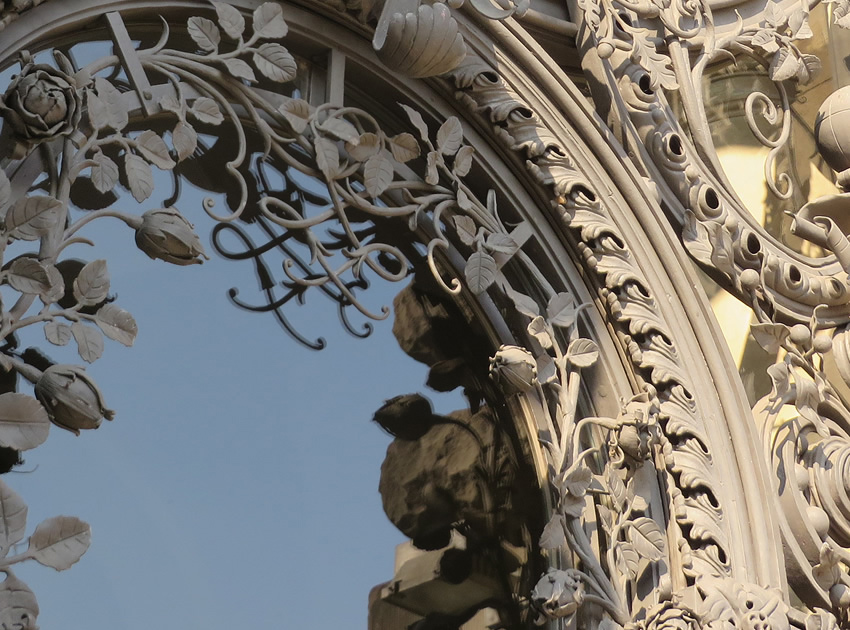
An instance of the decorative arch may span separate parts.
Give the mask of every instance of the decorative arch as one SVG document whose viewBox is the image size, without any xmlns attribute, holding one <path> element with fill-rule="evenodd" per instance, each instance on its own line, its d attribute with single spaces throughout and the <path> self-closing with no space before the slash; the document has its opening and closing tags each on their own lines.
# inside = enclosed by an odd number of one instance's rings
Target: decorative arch
<svg viewBox="0 0 850 630">
<path fill-rule="evenodd" d="M 108 216 L 125 222 L 146 254 L 177 265 L 200 263 L 205 251 L 187 218 L 173 207 L 126 215 L 106 205 L 73 219 L 72 186 L 83 177 L 102 198 L 122 184 L 142 204 L 158 183 L 153 168 L 190 178 L 180 164 L 199 149 L 199 136 L 220 137 L 223 156 L 213 154 L 237 193 L 226 212 L 205 201 L 204 210 L 223 226 L 236 226 L 247 211 L 277 229 L 269 243 L 294 236 L 308 254 L 283 266 L 293 296 L 312 287 L 331 292 L 343 313 L 355 308 L 367 319 L 386 317 L 358 300 L 367 271 L 391 282 L 425 274 L 477 324 L 490 349 L 490 379 L 479 394 L 521 444 L 545 513 L 528 521 L 546 523 L 527 552 L 540 555 L 547 571 L 525 596 L 528 624 L 537 616 L 557 627 L 584 626 L 827 626 L 846 615 L 844 546 L 825 532 L 842 527 L 843 503 L 825 505 L 826 485 L 843 499 L 843 480 L 828 477 L 846 439 L 846 410 L 817 361 L 828 349 L 788 325 L 814 316 L 813 328 L 839 326 L 834 347 L 845 344 L 841 258 L 804 264 L 743 221 L 744 208 L 710 157 L 714 148 L 698 123 L 701 103 L 692 98 L 703 66 L 734 46 L 758 48 L 753 38 L 771 36 L 803 75 L 815 64 L 791 45 L 795 10 L 777 4 L 762 26 L 763 7 L 736 6 L 746 17 L 735 26 L 725 5 L 584 3 L 568 7 L 575 23 L 516 4 L 498 8 L 488 3 L 282 3 L 241 0 L 229 3 L 69 0 L 24 3 L 3 10 L 0 55 L 4 67 L 24 49 L 60 49 L 80 32 L 105 33 L 114 40 L 114 56 L 79 65 L 60 51 L 49 64 L 23 55 L 20 74 L 4 92 L 0 197 L 4 248 L 38 243 L 3 269 L 0 280 L 21 297 L 0 318 L 4 339 L 23 326 L 43 324 L 49 343 L 77 342 L 82 360 L 96 361 L 105 336 L 130 346 L 137 330 L 132 315 L 107 300 L 110 286 L 104 260 L 62 275 L 61 253 L 89 221 Z M 50 422 L 72 430 L 95 428 L 110 414 L 92 378 L 78 366 L 39 366 L 9 346 L 0 357 L 4 369 L 34 383 L 36 398 L 13 391 L 0 395 L 0 445 L 19 452 L 45 440 Z M 786 349 L 765 424 L 759 428 L 688 254 L 750 303 L 761 321 L 754 334 Z M 270 190 L 255 191 L 245 175 L 250 134 L 274 166 L 325 185 L 327 207 L 313 214 Z M 87 549 L 90 534 L 85 522 L 63 517 L 35 530 L 27 551 L 0 561 L 0 571 L 28 558 L 66 569 Z M 534 28 L 575 38 L 585 77 L 573 81 L 550 54 Z M 34 595 L 10 573 L 2 587 L 9 603 L 0 614 L 23 627 L 35 627 Z M 24 502 L 3 483 L 4 551 L 24 539 Z M 775 487 L 791 465 L 805 468 L 799 496 L 787 498 Z M 161 37 L 134 35 L 131 26 L 163 12 L 168 15 Z M 795 512 L 813 504 L 828 520 L 795 533 Z M 809 424 L 784 423 L 776 434 L 778 403 L 795 407 Z M 834 230 L 800 211 L 797 224 L 822 226 L 830 249 L 844 247 Z M 687 131 L 662 91 L 682 88 Z M 376 77 L 391 88 L 376 100 L 363 88 Z M 791 452 L 812 431 L 823 438 L 811 451 Z M 666 35 L 665 47 L 638 30 L 644 21 Z M 683 43 L 693 40 L 704 48 L 693 68 Z M 786 291 L 793 265 L 808 288 Z M 310 64 L 292 55 L 287 42 L 310 51 Z M 269 293 L 269 309 L 277 313 L 289 300 Z M 793 608 L 788 584 L 803 604 Z M 818 391 L 803 399 L 810 380 Z"/>
</svg>

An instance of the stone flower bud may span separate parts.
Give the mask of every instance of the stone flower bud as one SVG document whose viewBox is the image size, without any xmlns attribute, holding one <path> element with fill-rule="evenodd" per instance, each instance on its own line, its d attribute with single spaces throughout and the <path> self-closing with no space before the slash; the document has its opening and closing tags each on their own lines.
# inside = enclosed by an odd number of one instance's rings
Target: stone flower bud
<svg viewBox="0 0 850 630">
<path fill-rule="evenodd" d="M 138 247 L 152 259 L 160 259 L 176 265 L 186 265 L 202 263 L 201 257 L 208 259 L 204 251 L 199 238 L 193 229 L 193 225 L 186 220 L 174 207 L 146 211 L 141 217 L 141 222 L 136 229 L 135 240 Z"/>
<path fill-rule="evenodd" d="M 35 384 L 35 395 L 45 408 L 54 424 L 73 432 L 78 435 L 81 429 L 96 429 L 101 423 L 102 417 L 112 421 L 115 412 L 106 408 L 99 388 L 81 367 L 70 365 L 53 365 L 45 370 Z"/>
<path fill-rule="evenodd" d="M 502 345 L 496 353 L 490 360 L 490 374 L 492 378 L 504 386 L 509 393 L 515 393 L 527 391 L 533 387 L 536 377 L 536 362 L 532 354 L 523 348 L 511 345 Z"/>
<path fill-rule="evenodd" d="M 585 588 L 580 576 L 575 570 L 561 570 L 550 568 L 547 573 L 542 576 L 535 586 L 532 593 L 532 605 L 547 619 L 567 617 L 575 613 L 584 600 Z"/>
<path fill-rule="evenodd" d="M 647 458 L 650 454 L 650 450 L 649 446 L 650 438 L 649 434 L 645 427 L 638 427 L 634 425 L 624 425 L 620 429 L 617 441 L 620 447 L 626 455 L 637 461 L 641 461 Z"/>
<path fill-rule="evenodd" d="M 0 113 L 11 128 L 13 135 L 24 143 L 34 144 L 70 134 L 76 129 L 80 121 L 82 109 L 80 95 L 77 90 L 74 78 L 50 66 L 30 62 L 25 64 L 20 74 L 16 76 L 0 99 Z"/>
</svg>

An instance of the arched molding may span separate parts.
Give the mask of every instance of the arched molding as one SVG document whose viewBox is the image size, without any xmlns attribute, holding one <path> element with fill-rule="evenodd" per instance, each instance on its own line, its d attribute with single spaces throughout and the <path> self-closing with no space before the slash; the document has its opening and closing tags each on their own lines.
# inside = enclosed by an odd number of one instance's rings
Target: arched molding
<svg viewBox="0 0 850 630">
<path fill-rule="evenodd" d="M 602 357 L 585 378 L 603 385 L 593 390 L 584 385 L 582 414 L 616 420 L 621 399 L 645 405 L 660 429 L 649 461 L 657 478 L 647 518 L 665 526 L 667 568 L 655 573 L 657 593 L 635 602 L 630 614 L 646 614 L 646 605 L 663 606 L 670 596 L 698 593 L 695 609 L 737 585 L 769 602 L 774 590 L 787 596 L 773 493 L 742 386 L 687 255 L 661 207 L 666 194 L 659 194 L 617 139 L 559 67 L 514 20 L 486 21 L 472 11 L 455 14 L 470 53 L 447 79 L 399 80 L 398 92 L 419 105 L 429 121 L 461 115 L 469 143 L 478 151 L 477 165 L 490 181 L 520 181 L 522 190 L 502 189 L 515 218 L 530 228 L 528 261 L 511 261 L 492 284 L 473 297 L 464 289 L 463 296 L 484 322 L 493 345 L 517 346 L 540 357 L 548 352 L 524 329 L 532 318 L 523 297 L 543 305 L 561 293 L 571 292 L 579 303 L 592 303 L 569 334 L 595 341 Z M 321 4 L 292 10 L 292 32 L 305 39 L 324 42 L 331 31 L 335 46 L 358 65 L 380 72 L 367 47 L 372 31 L 349 16 Z M 528 438 L 543 492 L 547 493 L 547 455 L 536 439 L 552 401 L 543 390 L 554 381 L 507 393 L 519 434 Z M 46 3 L 6 25 L 0 59 L 9 51 L 29 47 L 57 28 L 44 17 L 52 6 Z M 106 2 L 94 7 L 72 0 L 62 3 L 62 31 L 80 27 L 109 9 L 128 13 L 156 10 L 156 2 Z M 454 236 L 444 255 L 461 277 L 469 257 Z M 567 544 L 549 554 L 554 566 L 568 566 L 573 550 Z M 310 23 L 311 9 L 338 23 L 334 31 Z M 164 7 L 194 9 L 206 6 L 198 2 L 161 3 Z M 241 0 L 232 5 L 250 10 L 260 3 Z M 734 624 L 742 620 L 745 610 L 734 610 Z M 518 269 L 531 266 L 538 271 L 525 276 Z M 621 624 L 630 619 L 611 614 Z M 581 420 L 573 408 L 571 422 Z"/>
</svg>

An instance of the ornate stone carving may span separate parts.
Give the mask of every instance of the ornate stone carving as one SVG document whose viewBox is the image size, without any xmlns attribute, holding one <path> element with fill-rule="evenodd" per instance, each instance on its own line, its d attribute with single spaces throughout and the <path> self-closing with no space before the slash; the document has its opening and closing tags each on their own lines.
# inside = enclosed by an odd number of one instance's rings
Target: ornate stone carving
<svg viewBox="0 0 850 630">
<path fill-rule="evenodd" d="M 235 225 L 248 211 L 296 239 L 305 258 L 290 257 L 283 269 L 292 288 L 329 290 L 368 319 L 383 319 L 389 309 L 371 310 L 358 297 L 367 273 L 395 282 L 406 278 L 415 264 L 399 240 L 361 227 L 401 223 L 425 248 L 425 263 L 436 284 L 449 294 L 468 293 L 498 305 L 515 339 L 492 352 L 490 374 L 510 404 L 532 408 L 553 510 L 538 543 L 554 564 L 528 596 L 544 618 L 630 628 L 786 627 L 835 623 L 825 612 L 796 618 L 778 592 L 739 580 L 732 565 L 737 532 L 717 455 L 713 452 L 712 419 L 705 417 L 677 329 L 633 247 L 628 225 L 614 210 L 619 201 L 578 138 L 588 130 L 557 128 L 509 84 L 499 67 L 468 53 L 458 19 L 444 6 L 390 2 L 385 3 L 373 44 L 384 64 L 414 77 L 450 73 L 460 101 L 509 149 L 517 153 L 552 204 L 542 216 L 557 224 L 596 291 L 598 304 L 584 303 L 539 267 L 529 253 L 534 229 L 497 205 L 497 193 L 466 181 L 477 161 L 458 117 L 448 116 L 432 129 L 418 110 L 402 104 L 408 130 L 392 134 L 370 112 L 338 103 L 311 104 L 283 88 L 298 76 L 297 58 L 279 42 L 289 31 L 278 3 L 257 4 L 250 20 L 229 4 L 214 3 L 215 16 L 189 18 L 187 32 L 200 53 L 168 48 L 167 32 L 155 46 L 78 68 L 59 53 L 55 67 L 22 62 L 21 74 L 5 92 L 2 107 L 7 156 L 45 166 L 45 191 L 27 191 L 34 179 L 0 177 L 0 210 L 5 212 L 1 250 L 37 241 L 39 247 L 11 261 L 0 277 L 21 299 L 0 312 L 0 338 L 26 326 L 43 325 L 48 341 L 61 346 L 74 339 L 84 362 L 99 358 L 105 336 L 131 346 L 137 329 L 132 316 L 110 301 L 106 261 L 93 261 L 63 278 L 60 256 L 68 245 L 82 242 L 85 224 L 104 217 L 117 218 L 133 229 L 138 246 L 152 257 L 179 265 L 201 262 L 204 251 L 189 221 L 174 208 L 156 208 L 137 216 L 103 205 L 75 218 L 70 199 L 79 180 L 106 196 L 123 180 L 138 203 L 152 197 L 153 167 L 180 175 L 182 164 L 199 149 L 199 130 L 225 129 L 236 141 L 224 168 L 235 194 L 223 215 L 206 199 L 204 210 L 222 225 Z M 773 371 L 775 390 L 769 405 L 793 404 L 806 425 L 770 420 L 765 450 L 774 465 L 805 469 L 793 496 L 807 504 L 804 523 L 821 538 L 815 558 L 803 539 L 804 567 L 823 603 L 846 618 L 842 543 L 834 544 L 825 533 L 842 527 L 841 478 L 846 438 L 845 412 L 815 365 L 828 346 L 810 331 L 776 322 L 817 313 L 811 329 L 845 322 L 846 274 L 802 269 L 741 221 L 739 203 L 726 187 L 701 122 L 705 116 L 694 94 L 706 65 L 733 48 L 761 58 L 782 92 L 785 116 L 763 95 L 747 101 L 751 121 L 758 107 L 784 127 L 775 146 L 784 142 L 788 106 L 783 81 L 810 79 L 817 65 L 793 43 L 806 35 L 806 11 L 769 9 L 757 23 L 716 29 L 709 3 L 582 2 L 586 62 L 604 86 L 601 108 L 646 176 L 660 175 L 654 195 L 682 221 L 682 241 L 696 260 L 726 276 L 731 287 L 750 301 L 762 320 L 755 336 L 787 351 Z M 23 408 L 12 428 L 0 427 L 0 445 L 31 449 L 22 425 L 45 434 L 49 421 L 72 430 L 95 427 L 110 414 L 94 382 L 77 366 L 36 367 L 10 347 L 1 363 L 35 383 L 38 400 L 15 393 L 0 394 L 0 407 Z M 601 356 L 588 321 L 601 313 L 610 322 L 634 389 L 612 417 L 580 411 L 581 388 Z M 327 190 L 327 209 L 311 216 L 279 194 L 252 196 L 245 173 L 252 133 L 262 140 L 266 154 L 300 177 L 316 178 Z M 692 135 L 688 140 L 660 90 L 681 88 Z M 472 9 L 494 20 L 522 14 L 526 5 L 471 2 Z M 158 113 L 171 133 L 129 131 L 130 117 Z M 824 229 L 823 242 L 836 251 L 845 245 L 827 224 L 801 210 L 796 222 Z M 102 70 L 124 62 L 129 86 L 105 79 Z M 771 170 L 769 179 L 776 194 L 787 195 L 787 179 Z M 4 587 L 35 605 L 9 572 Z M 8 562 L 40 557 L 38 528 L 35 547 Z M 801 450 L 800 440 L 812 431 L 821 439 Z M 64 399 L 72 389 L 85 404 L 74 406 Z M 657 587 L 649 596 L 640 592 L 650 582 Z M 833 345 L 846 343 L 841 328 Z"/>
</svg>

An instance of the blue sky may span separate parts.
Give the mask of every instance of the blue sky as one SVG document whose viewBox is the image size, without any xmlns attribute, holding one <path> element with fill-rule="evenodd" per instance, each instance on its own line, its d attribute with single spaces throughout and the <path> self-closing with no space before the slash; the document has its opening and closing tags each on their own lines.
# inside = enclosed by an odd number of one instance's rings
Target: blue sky
<svg viewBox="0 0 850 630">
<path fill-rule="evenodd" d="M 83 231 L 97 243 L 96 249 L 81 246 L 68 250 L 68 255 L 108 259 L 117 304 L 134 314 L 141 332 L 133 349 L 108 341 L 104 356 L 88 369 L 117 413 L 115 421 L 77 437 L 54 426 L 46 444 L 25 454 L 24 473 L 6 475 L 7 482 L 30 504 L 29 532 L 44 518 L 60 514 L 77 515 L 93 525 L 93 545 L 81 562 L 62 574 L 30 562 L 18 572 L 39 597 L 42 629 L 59 630 L 75 628 L 149 630 L 153 624 L 212 630 L 252 627 L 365 628 L 368 589 L 392 576 L 394 546 L 404 539 L 384 517 L 377 489 L 381 462 L 389 439 L 369 419 L 387 397 L 424 390 L 426 368 L 403 355 L 392 337 L 390 321 L 379 323 L 372 338 L 358 341 L 342 331 L 332 303 L 315 299 L 296 314 L 306 334 L 327 336 L 329 348 L 319 352 L 304 349 L 282 332 L 271 316 L 242 312 L 227 302 L 226 290 L 236 285 L 245 299 L 252 297 L 252 265 L 214 259 L 205 265 L 182 268 L 151 260 L 136 250 L 130 230 L 113 219 L 102 219 Z M 51 347 L 36 329 L 31 340 L 60 361 L 80 363 L 72 348 Z M 397 285 L 374 290 L 369 300 L 389 304 Z M 194 214 L 206 248 L 211 222 Z M 442 412 L 461 406 L 457 397 L 446 397 Z"/>
<path fill-rule="evenodd" d="M 46 630 L 149 630 L 154 627 L 230 630 L 234 628 L 366 628 L 368 590 L 392 577 L 394 547 L 405 539 L 384 517 L 377 489 L 381 463 L 390 438 L 371 422 L 372 414 L 388 397 L 425 390 L 427 368 L 402 354 L 391 333 L 391 320 L 376 323 L 374 335 L 363 341 L 344 333 L 333 304 L 315 294 L 304 307 L 288 309 L 297 328 L 312 339 L 324 335 L 329 346 L 319 353 L 297 345 L 270 316 L 243 312 L 228 302 L 227 290 L 238 286 L 242 299 L 259 301 L 252 264 L 222 260 L 213 254 L 208 234 L 213 224 L 201 211 L 200 196 L 187 185 L 177 206 L 195 223 L 212 260 L 201 266 L 177 267 L 149 259 L 135 248 L 131 229 L 109 217 L 89 224 L 78 234 L 92 239 L 97 247 L 73 246 L 61 256 L 108 260 L 116 304 L 134 314 L 140 331 L 133 349 L 108 341 L 104 356 L 88 368 L 117 419 L 79 437 L 53 426 L 48 442 L 24 455 L 23 472 L 7 474 L 4 479 L 29 505 L 28 534 L 43 518 L 73 514 L 92 524 L 93 546 L 77 565 L 62 573 L 28 562 L 15 571 L 34 591 L 42 608 L 38 624 Z M 23 336 L 23 344 L 39 346 L 60 363 L 84 364 L 73 347 L 51 347 L 37 325 Z M 115 207 L 135 214 L 161 206 L 172 190 L 167 177 L 158 174 L 155 196 L 139 206 L 124 192 Z M 390 303 L 401 284 L 371 288 L 368 301 L 373 310 Z M 459 395 L 431 395 L 436 411 L 447 412 L 465 406 Z M 8 257 L 33 249 L 28 243 Z M 3 80 L 18 69 L 14 66 L 0 75 Z"/>
</svg>

